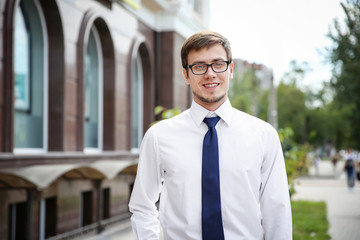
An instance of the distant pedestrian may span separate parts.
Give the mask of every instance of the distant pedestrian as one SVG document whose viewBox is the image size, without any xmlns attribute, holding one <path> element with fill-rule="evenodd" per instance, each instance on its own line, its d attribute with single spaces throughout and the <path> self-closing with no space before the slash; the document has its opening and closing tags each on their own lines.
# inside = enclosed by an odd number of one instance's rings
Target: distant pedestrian
<svg viewBox="0 0 360 240">
<path fill-rule="evenodd" d="M 319 167 L 321 159 L 319 154 L 316 154 L 314 162 L 314 166 L 316 171 L 316 176 L 319 176 Z"/>
<path fill-rule="evenodd" d="M 344 167 L 344 171 L 346 172 L 347 178 L 347 185 L 349 189 L 349 191 L 353 191 L 354 190 L 355 182 L 355 157 L 356 157 L 353 152 L 352 149 L 348 149 L 344 156 L 344 162 L 345 160 Z"/>
<path fill-rule="evenodd" d="M 330 155 L 330 158 L 333 166 L 334 176 L 336 173 L 336 168 L 339 157 L 339 156 L 335 148 L 332 148 Z"/>
<path fill-rule="evenodd" d="M 355 166 L 356 176 L 357 180 L 360 181 L 360 152 L 357 151 L 356 156 Z"/>
</svg>

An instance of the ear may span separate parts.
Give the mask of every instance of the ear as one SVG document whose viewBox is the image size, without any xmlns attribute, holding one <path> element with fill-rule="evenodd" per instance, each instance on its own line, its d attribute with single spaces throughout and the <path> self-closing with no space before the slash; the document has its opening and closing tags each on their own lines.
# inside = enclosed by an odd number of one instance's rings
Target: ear
<svg viewBox="0 0 360 240">
<path fill-rule="evenodd" d="M 187 69 L 185 68 L 183 68 L 183 74 L 186 81 L 186 84 L 189 85 L 190 85 L 190 81 L 189 77 L 187 73 Z"/>
<path fill-rule="evenodd" d="M 230 70 L 230 79 L 229 77 L 230 80 L 233 79 L 233 75 L 234 65 L 233 61 L 232 61 L 229 66 Z"/>
</svg>

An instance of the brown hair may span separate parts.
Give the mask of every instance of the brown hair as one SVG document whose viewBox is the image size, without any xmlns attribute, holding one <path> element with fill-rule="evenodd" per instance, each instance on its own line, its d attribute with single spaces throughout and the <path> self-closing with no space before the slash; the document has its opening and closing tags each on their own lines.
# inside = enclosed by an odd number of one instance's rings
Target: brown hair
<svg viewBox="0 0 360 240">
<path fill-rule="evenodd" d="M 189 37 L 184 43 L 181 50 L 181 55 L 182 65 L 185 69 L 186 68 L 188 64 L 187 59 L 188 55 L 191 50 L 199 50 L 203 48 L 207 48 L 215 44 L 221 44 L 224 48 L 226 52 L 227 56 L 227 60 L 231 62 L 232 60 L 232 54 L 231 50 L 230 43 L 225 37 L 218 33 L 211 31 L 207 30 L 203 30 L 203 31 L 198 32 Z"/>
</svg>

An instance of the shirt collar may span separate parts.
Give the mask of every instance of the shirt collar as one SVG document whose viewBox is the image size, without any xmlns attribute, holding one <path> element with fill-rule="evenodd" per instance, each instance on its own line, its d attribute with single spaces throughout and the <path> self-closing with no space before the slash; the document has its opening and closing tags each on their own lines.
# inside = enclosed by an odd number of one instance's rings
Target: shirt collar
<svg viewBox="0 0 360 240">
<path fill-rule="evenodd" d="M 211 112 L 200 105 L 193 100 L 192 103 L 190 110 L 190 114 L 196 125 L 197 126 L 199 127 L 201 123 L 202 123 L 205 117 Z M 228 125 L 232 124 L 231 123 L 232 116 L 233 110 L 230 102 L 228 98 L 220 107 L 213 112 L 215 114 L 221 118 Z"/>
</svg>

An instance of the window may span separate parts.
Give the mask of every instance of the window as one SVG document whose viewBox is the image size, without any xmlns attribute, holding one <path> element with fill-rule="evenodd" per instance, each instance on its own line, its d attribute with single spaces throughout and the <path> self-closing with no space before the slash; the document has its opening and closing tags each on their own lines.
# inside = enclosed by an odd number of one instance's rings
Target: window
<svg viewBox="0 0 360 240">
<path fill-rule="evenodd" d="M 30 95 L 29 91 L 30 77 L 30 65 L 29 61 L 30 49 L 30 35 L 28 27 L 25 20 L 24 15 L 21 8 L 17 8 L 15 16 L 15 42 L 14 46 L 15 58 L 14 70 L 15 74 L 15 83 L 14 87 L 15 105 L 15 110 L 28 110 L 30 107 Z"/>
<path fill-rule="evenodd" d="M 140 144 L 143 134 L 143 73 L 142 60 L 139 52 L 135 61 L 135 65 L 133 74 L 132 87 L 132 151 L 136 152 L 139 150 Z"/>
<path fill-rule="evenodd" d="M 103 104 L 103 68 L 101 44 L 99 36 L 97 31 L 95 27 L 92 27 L 89 37 L 86 57 L 85 60 L 85 80 L 84 84 L 85 88 L 84 124 L 84 128 L 85 152 L 100 151 L 102 148 L 102 140 Z"/>
<path fill-rule="evenodd" d="M 47 149 L 47 74 L 47 63 L 46 59 L 47 51 L 47 41 L 45 31 L 45 22 L 43 17 L 37 9 L 40 9 L 37 1 L 27 1 L 21 0 L 15 11 L 14 32 L 14 121 L 14 152 L 28 151 L 43 151 Z"/>
</svg>

